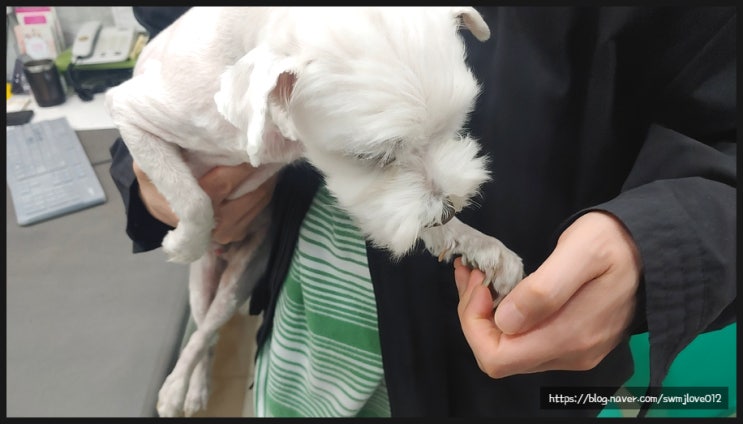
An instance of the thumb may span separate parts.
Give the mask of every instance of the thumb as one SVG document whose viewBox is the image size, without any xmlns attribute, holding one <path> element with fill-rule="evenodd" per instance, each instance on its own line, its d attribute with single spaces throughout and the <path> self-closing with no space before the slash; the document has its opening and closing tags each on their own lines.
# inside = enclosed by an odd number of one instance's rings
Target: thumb
<svg viewBox="0 0 743 424">
<path fill-rule="evenodd" d="M 594 229 L 579 218 L 562 235 L 552 253 L 537 270 L 522 280 L 503 300 L 498 306 L 494 316 L 497 326 L 506 334 L 520 333 L 529 330 L 560 309 L 578 290 L 584 284 L 607 271 L 609 265 L 596 247 Z"/>
</svg>

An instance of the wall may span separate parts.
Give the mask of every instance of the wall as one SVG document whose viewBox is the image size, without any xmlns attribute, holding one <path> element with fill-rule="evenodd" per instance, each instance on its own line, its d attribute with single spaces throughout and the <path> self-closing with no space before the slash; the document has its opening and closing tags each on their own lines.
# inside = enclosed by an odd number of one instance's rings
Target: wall
<svg viewBox="0 0 743 424">
<path fill-rule="evenodd" d="M 63 31 L 66 45 L 71 46 L 78 28 L 85 22 L 91 20 L 98 20 L 102 22 L 104 26 L 132 26 L 141 28 L 134 18 L 131 7 L 73 7 L 56 7 L 57 15 Z"/>
</svg>

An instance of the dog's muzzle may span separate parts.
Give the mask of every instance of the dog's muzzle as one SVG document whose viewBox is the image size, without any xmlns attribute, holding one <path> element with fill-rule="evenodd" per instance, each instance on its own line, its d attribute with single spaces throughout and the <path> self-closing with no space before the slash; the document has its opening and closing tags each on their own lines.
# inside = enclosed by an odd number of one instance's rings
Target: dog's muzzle
<svg viewBox="0 0 743 424">
<path fill-rule="evenodd" d="M 439 220 L 433 222 L 427 225 L 426 224 L 426 228 L 434 227 L 446 224 L 456 215 L 456 211 L 450 199 L 445 199 L 442 214 Z"/>
</svg>

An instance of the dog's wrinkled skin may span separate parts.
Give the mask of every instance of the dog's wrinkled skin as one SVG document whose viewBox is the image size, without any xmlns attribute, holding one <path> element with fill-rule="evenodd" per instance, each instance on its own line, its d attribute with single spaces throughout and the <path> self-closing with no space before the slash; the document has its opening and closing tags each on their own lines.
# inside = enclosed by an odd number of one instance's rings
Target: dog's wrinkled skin
<svg viewBox="0 0 743 424">
<path fill-rule="evenodd" d="M 420 238 L 433 255 L 448 260 L 460 254 L 468 264 L 482 269 L 498 294 L 497 303 L 523 276 L 522 260 L 497 240 L 472 229 L 454 217 L 478 192 L 480 185 L 488 179 L 487 159 L 479 154 L 479 145 L 461 132 L 480 88 L 464 62 L 465 49 L 458 30 L 463 25 L 483 42 L 491 33 L 479 14 L 470 7 L 397 8 L 208 8 L 193 8 L 149 43 L 139 59 L 133 79 L 107 91 L 106 106 L 136 161 L 168 201 L 181 222 L 163 239 L 163 248 L 171 261 L 190 263 L 190 304 L 197 327 L 160 390 L 157 409 L 161 416 L 191 415 L 207 404 L 211 349 L 219 329 L 248 298 L 267 261 L 265 234 L 270 211 L 264 211 L 245 240 L 222 247 L 209 242 L 215 219 L 209 197 L 198 187 L 197 179 L 212 166 L 248 162 L 260 169 L 234 193 L 233 197 L 252 191 L 284 165 L 305 158 L 323 173 L 328 188 L 370 241 L 399 258 L 411 250 Z"/>
</svg>

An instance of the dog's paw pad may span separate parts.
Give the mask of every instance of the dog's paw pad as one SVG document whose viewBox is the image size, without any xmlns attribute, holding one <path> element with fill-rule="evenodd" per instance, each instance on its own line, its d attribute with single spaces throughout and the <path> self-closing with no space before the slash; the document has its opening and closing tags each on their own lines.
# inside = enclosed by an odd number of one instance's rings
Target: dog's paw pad
<svg viewBox="0 0 743 424">
<path fill-rule="evenodd" d="M 483 284 L 488 286 L 494 301 L 495 308 L 500 302 L 515 286 L 524 276 L 522 260 L 516 255 L 509 252 L 498 251 L 500 252 L 490 252 L 486 254 L 479 252 L 469 255 L 464 253 L 461 258 L 463 264 L 470 267 L 479 269 L 485 273 Z"/>
<path fill-rule="evenodd" d="M 441 243 L 436 244 L 431 244 L 426 246 L 427 250 L 432 256 L 436 257 L 439 262 L 450 262 L 456 252 L 454 243 L 449 245 Z"/>
</svg>

